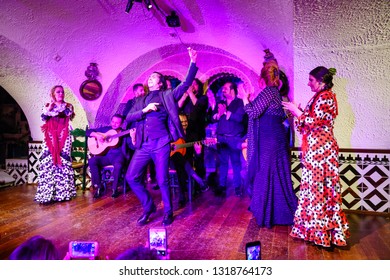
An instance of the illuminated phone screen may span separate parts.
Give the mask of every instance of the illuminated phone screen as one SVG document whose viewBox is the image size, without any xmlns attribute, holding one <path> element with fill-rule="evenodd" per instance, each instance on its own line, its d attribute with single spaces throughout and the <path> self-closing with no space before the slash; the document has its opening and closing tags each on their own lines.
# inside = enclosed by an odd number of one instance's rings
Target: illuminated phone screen
<svg viewBox="0 0 390 280">
<path fill-rule="evenodd" d="M 248 243 L 246 246 L 246 259 L 249 260 L 260 260 L 261 258 L 261 246 L 259 242 L 254 242 L 252 243 Z"/>
<path fill-rule="evenodd" d="M 97 254 L 97 243 L 95 242 L 79 242 L 75 241 L 77 242 L 72 242 L 70 248 L 71 246 L 71 256 L 74 257 L 95 257 Z"/>
<path fill-rule="evenodd" d="M 167 248 L 167 233 L 165 228 L 151 228 L 149 231 L 149 243 L 150 249 L 156 249 L 157 253 L 163 256 L 167 255 L 166 254 Z"/>
</svg>

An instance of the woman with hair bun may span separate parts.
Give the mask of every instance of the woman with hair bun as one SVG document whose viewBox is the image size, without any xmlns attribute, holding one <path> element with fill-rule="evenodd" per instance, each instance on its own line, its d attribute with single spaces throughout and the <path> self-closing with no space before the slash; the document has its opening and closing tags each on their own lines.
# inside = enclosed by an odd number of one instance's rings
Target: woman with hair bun
<svg viewBox="0 0 390 280">
<path fill-rule="evenodd" d="M 295 125 L 302 136 L 302 173 L 299 203 L 294 220 L 294 225 L 290 234 L 294 238 L 300 238 L 320 246 L 329 247 L 333 245 L 346 246 L 346 240 L 350 235 L 348 223 L 342 208 L 341 186 L 340 186 L 338 154 L 339 148 L 333 133 L 334 120 L 338 113 L 338 109 L 336 97 L 332 90 L 333 84 L 333 77 L 337 69 L 320 66 L 310 71 L 308 85 L 314 94 L 303 111 L 291 102 L 283 102 L 284 108 L 288 110 L 296 117 Z"/>
<path fill-rule="evenodd" d="M 295 211 L 297 206 L 297 198 L 293 190 L 291 175 L 291 170 L 288 137 L 287 132 L 283 124 L 285 117 L 285 113 L 282 107 L 281 96 L 278 88 L 280 84 L 278 63 L 273 57 L 272 53 L 266 51 L 265 61 L 262 68 L 260 77 L 261 83 L 266 87 L 252 100 L 245 90 L 243 94 L 244 109 L 249 118 L 248 127 L 248 182 L 249 194 L 251 197 L 250 210 L 253 214 L 259 226 L 270 228 L 275 225 L 292 225 Z"/>
</svg>

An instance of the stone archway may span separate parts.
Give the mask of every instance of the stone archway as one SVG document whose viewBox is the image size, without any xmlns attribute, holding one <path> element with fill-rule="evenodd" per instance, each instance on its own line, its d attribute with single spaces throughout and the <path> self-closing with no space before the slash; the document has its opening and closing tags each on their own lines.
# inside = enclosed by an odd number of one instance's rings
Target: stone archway
<svg viewBox="0 0 390 280">
<path fill-rule="evenodd" d="M 40 128 L 42 123 L 40 115 L 43 105 L 50 100 L 49 94 L 50 90 L 54 85 L 59 84 L 64 86 L 67 102 L 72 103 L 75 109 L 76 116 L 72 123 L 74 127 L 84 127 L 87 123 L 86 113 L 77 97 L 69 86 L 59 76 L 49 69 L 38 59 L 14 42 L 0 35 L 0 52 L 2 56 L 0 63 L 0 84 L 13 98 L 21 108 L 26 116 L 31 133 L 31 136 L 34 141 L 40 141 L 44 138 Z"/>
<path fill-rule="evenodd" d="M 0 169 L 5 169 L 6 161 L 7 158 L 27 158 L 28 154 L 28 142 L 31 141 L 31 134 L 28 122 L 22 109 L 7 91 L 0 86 Z"/>
</svg>

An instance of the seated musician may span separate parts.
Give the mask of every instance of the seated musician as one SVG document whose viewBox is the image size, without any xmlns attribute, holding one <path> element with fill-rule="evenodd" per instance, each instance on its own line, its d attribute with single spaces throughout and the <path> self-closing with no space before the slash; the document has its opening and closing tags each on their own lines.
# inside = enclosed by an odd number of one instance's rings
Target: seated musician
<svg viewBox="0 0 390 280">
<path fill-rule="evenodd" d="M 89 165 L 92 179 L 92 183 L 95 190 L 94 198 L 98 198 L 102 196 L 104 191 L 104 188 L 101 183 L 101 171 L 104 166 L 110 165 L 114 165 L 112 188 L 113 190 L 112 197 L 115 198 L 119 196 L 118 185 L 119 178 L 123 167 L 126 163 L 126 145 L 125 141 L 121 141 L 120 137 L 115 138 L 115 140 L 111 140 L 108 136 L 112 137 L 114 135 L 118 136 L 122 129 L 121 127 L 123 123 L 123 116 L 118 114 L 114 114 L 111 119 L 110 126 L 101 127 L 96 129 L 89 129 L 85 132 L 88 139 L 88 149 L 93 156 L 89 159 Z"/>
</svg>

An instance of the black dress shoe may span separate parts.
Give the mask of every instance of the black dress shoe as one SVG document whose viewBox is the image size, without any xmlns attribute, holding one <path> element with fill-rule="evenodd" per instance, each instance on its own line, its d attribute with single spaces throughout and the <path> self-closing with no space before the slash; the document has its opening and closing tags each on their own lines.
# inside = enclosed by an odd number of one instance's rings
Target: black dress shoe
<svg viewBox="0 0 390 280">
<path fill-rule="evenodd" d="M 111 196 L 111 197 L 116 198 L 120 196 L 120 193 L 116 190 L 114 190 Z"/>
<path fill-rule="evenodd" d="M 186 200 L 184 198 L 183 200 L 179 200 L 178 203 L 178 207 L 180 208 L 184 208 L 186 204 Z"/>
<path fill-rule="evenodd" d="M 206 184 L 204 184 L 204 185 L 200 187 L 201 192 L 207 192 L 209 190 L 209 186 Z"/>
<path fill-rule="evenodd" d="M 153 205 L 151 210 L 145 213 L 137 220 L 137 224 L 142 225 L 143 225 L 147 224 L 149 217 L 151 214 L 156 212 L 156 207 L 157 206 Z"/>
<path fill-rule="evenodd" d="M 225 196 L 226 194 L 226 187 L 222 186 L 218 186 L 214 191 L 214 194 L 217 196 Z"/>
<path fill-rule="evenodd" d="M 162 223 L 163 226 L 167 226 L 171 224 L 172 224 L 173 220 L 174 220 L 173 215 L 172 213 L 168 213 L 164 214 L 164 217 Z"/>
<path fill-rule="evenodd" d="M 102 195 L 103 197 L 104 188 L 102 187 L 98 187 L 100 188 L 97 188 L 95 192 L 93 197 L 96 198 L 96 199 L 101 197 Z"/>
</svg>

